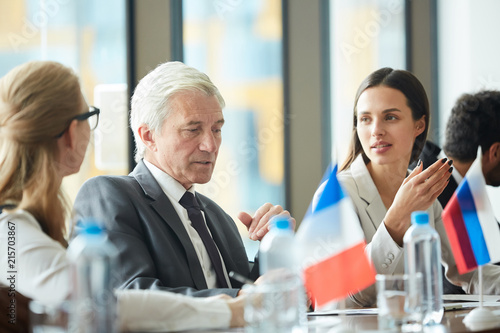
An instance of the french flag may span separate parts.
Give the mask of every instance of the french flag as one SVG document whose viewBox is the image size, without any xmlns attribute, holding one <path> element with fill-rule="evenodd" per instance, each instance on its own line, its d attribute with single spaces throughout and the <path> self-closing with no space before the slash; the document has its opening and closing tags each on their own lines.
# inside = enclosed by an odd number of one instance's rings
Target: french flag
<svg viewBox="0 0 500 333">
<path fill-rule="evenodd" d="M 492 262 L 496 262 L 500 261 L 500 232 L 498 223 L 496 221 L 486 190 L 486 184 L 482 173 L 481 158 L 482 155 L 479 149 L 477 157 L 445 208 L 442 214 L 443 221 L 457 266 L 459 273 L 464 274 L 482 265 Z"/>
<path fill-rule="evenodd" d="M 309 211 L 304 218 L 296 234 L 305 286 L 315 306 L 319 308 L 333 301 L 342 299 L 353 293 L 372 285 L 375 281 L 375 271 L 365 252 L 366 242 L 357 216 L 351 202 L 342 189 L 336 176 L 337 166 L 328 175 L 327 181 L 323 183 L 317 191 L 317 205 L 314 199 Z"/>
</svg>

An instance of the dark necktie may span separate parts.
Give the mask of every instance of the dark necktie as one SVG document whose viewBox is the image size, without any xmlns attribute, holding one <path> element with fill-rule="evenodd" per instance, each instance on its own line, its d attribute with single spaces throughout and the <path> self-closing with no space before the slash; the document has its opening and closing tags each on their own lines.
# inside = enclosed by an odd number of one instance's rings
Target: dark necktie
<svg viewBox="0 0 500 333">
<path fill-rule="evenodd" d="M 229 288 L 223 271 L 222 262 L 218 250 L 214 241 L 209 232 L 202 215 L 201 210 L 195 197 L 190 191 L 186 191 L 179 202 L 187 211 L 193 227 L 197 232 L 202 240 L 211 260 L 217 279 L 217 283 L 220 288 Z"/>
</svg>

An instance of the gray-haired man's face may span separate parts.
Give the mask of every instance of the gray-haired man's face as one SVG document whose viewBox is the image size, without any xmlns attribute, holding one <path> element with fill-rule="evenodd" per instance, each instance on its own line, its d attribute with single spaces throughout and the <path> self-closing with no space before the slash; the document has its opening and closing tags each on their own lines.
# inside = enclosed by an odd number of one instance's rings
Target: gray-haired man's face
<svg viewBox="0 0 500 333">
<path fill-rule="evenodd" d="M 222 110 L 216 96 L 208 96 L 200 92 L 182 92 L 173 96 L 170 104 L 172 111 L 164 122 L 160 133 L 154 133 L 153 144 L 148 147 L 146 159 L 174 178 L 187 189 L 196 183 L 200 184 L 207 183 L 211 178 L 215 165 L 222 139 L 221 132 L 224 121 Z"/>
</svg>

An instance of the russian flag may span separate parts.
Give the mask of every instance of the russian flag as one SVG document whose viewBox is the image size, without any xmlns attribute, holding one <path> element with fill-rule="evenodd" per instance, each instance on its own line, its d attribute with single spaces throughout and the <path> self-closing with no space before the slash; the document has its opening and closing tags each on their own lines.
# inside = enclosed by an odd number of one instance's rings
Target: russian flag
<svg viewBox="0 0 500 333">
<path fill-rule="evenodd" d="M 443 221 L 457 266 L 459 273 L 464 274 L 482 265 L 492 262 L 496 262 L 500 261 L 500 232 L 498 223 L 496 221 L 486 190 L 486 184 L 482 173 L 481 158 L 482 155 L 479 149 L 477 157 L 445 208 L 442 214 Z"/>
<path fill-rule="evenodd" d="M 333 301 L 343 299 L 351 293 L 361 290 L 375 283 L 375 271 L 365 252 L 366 242 L 357 216 L 351 202 L 342 189 L 336 176 L 337 166 L 329 174 L 328 180 L 322 184 L 318 190 L 319 198 L 316 205 L 311 204 L 311 210 L 304 218 L 296 234 L 296 238 L 299 248 L 305 286 L 315 305 L 320 307 Z"/>
</svg>

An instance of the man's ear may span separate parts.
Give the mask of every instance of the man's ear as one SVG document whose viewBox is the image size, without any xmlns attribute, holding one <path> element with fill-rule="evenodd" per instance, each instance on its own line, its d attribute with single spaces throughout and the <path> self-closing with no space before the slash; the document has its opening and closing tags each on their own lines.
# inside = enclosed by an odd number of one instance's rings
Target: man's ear
<svg viewBox="0 0 500 333">
<path fill-rule="evenodd" d="M 490 147 L 487 152 L 488 158 L 490 162 L 493 162 L 498 163 L 500 160 L 500 142 L 494 142 Z"/>
<path fill-rule="evenodd" d="M 148 149 L 148 150 L 152 151 L 156 151 L 157 147 L 156 148 L 155 134 L 149 127 L 148 125 L 144 124 L 143 124 L 139 126 L 138 130 L 138 134 L 141 140 Z"/>
</svg>

